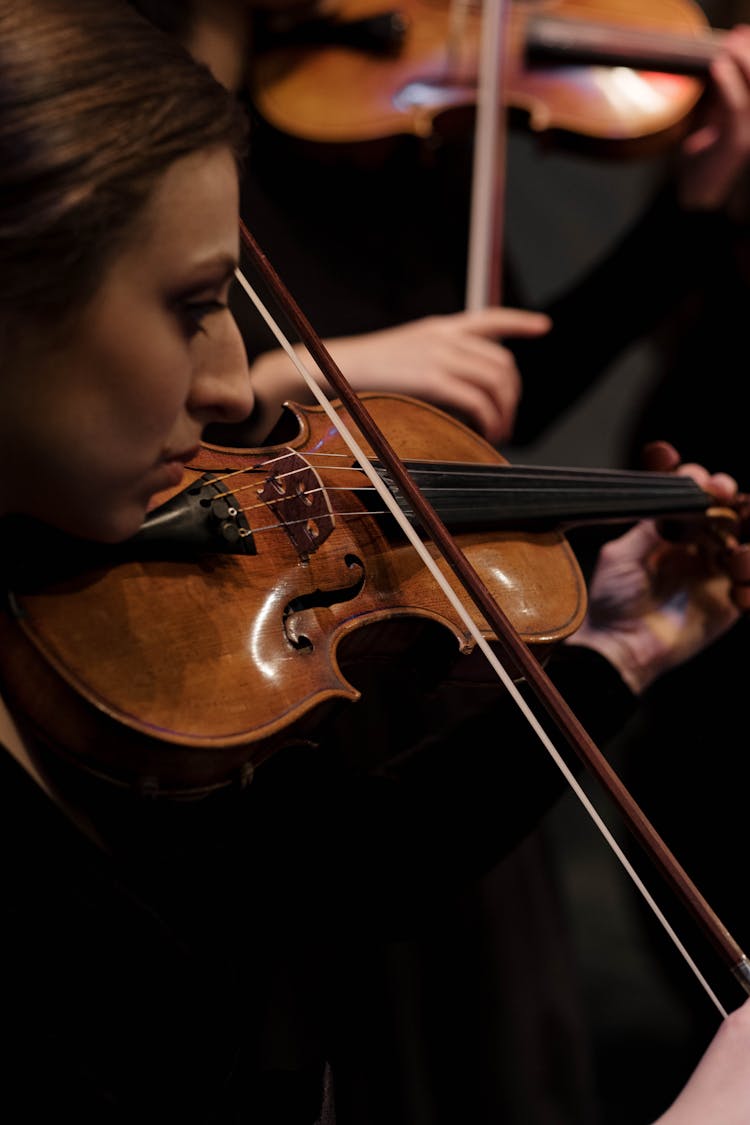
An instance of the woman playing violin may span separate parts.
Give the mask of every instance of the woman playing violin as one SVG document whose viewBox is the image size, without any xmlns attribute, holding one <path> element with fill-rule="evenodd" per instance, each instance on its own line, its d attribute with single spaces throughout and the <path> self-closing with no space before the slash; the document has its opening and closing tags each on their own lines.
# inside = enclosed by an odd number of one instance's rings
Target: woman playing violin
<svg viewBox="0 0 750 1125">
<path fill-rule="evenodd" d="M 383 146 L 339 146 L 338 153 L 281 136 L 260 119 L 254 122 L 252 155 L 242 184 L 246 217 L 344 369 L 357 388 L 404 390 L 457 411 L 491 439 L 531 440 L 597 378 L 610 357 L 664 313 L 696 278 L 708 276 L 715 306 L 732 283 L 721 267 L 727 220 L 722 210 L 747 162 L 748 31 L 739 26 L 726 39 L 726 53 L 715 61 L 709 89 L 677 163 L 676 176 L 608 263 L 550 308 L 552 322 L 537 313 L 495 308 L 469 314 L 462 312 L 469 163 L 462 138 L 398 138 Z M 390 1111 L 402 1096 L 413 1114 L 440 1125 L 464 1114 L 476 1123 L 545 1121 L 545 1074 L 558 1090 L 556 1113 L 578 1125 L 593 1118 L 592 1102 L 606 1099 L 609 1089 L 591 1088 L 590 1045 L 573 957 L 567 950 L 565 917 L 543 833 L 535 833 L 463 897 L 446 927 L 427 923 L 410 941 L 394 943 L 384 955 L 384 984 L 369 958 L 363 977 L 374 980 L 358 1042 L 350 1020 L 354 1084 L 381 1093 L 391 1084 Z M 653 691 L 639 711 L 635 750 L 641 773 L 660 784 L 642 747 L 645 738 L 677 746 L 675 711 L 691 715 L 683 724 L 694 745 L 714 743 L 713 730 L 742 723 L 728 699 L 718 713 L 705 707 L 701 673 L 712 670 L 717 692 L 725 693 L 726 664 L 715 649 L 689 672 L 697 687 L 683 700 L 685 676 L 667 678 L 657 689 L 669 697 L 663 725 L 649 726 L 642 717 L 656 706 Z M 286 355 L 274 347 L 267 329 L 236 306 L 251 357 L 257 407 L 246 434 L 265 435 L 283 398 L 308 397 Z M 222 40 L 215 7 L 195 1 L 192 22 L 181 4 L 182 27 L 172 26 L 230 87 L 238 88 L 248 51 L 232 49 L 248 40 L 251 4 L 225 3 L 238 25 Z M 729 462 L 739 480 L 745 479 L 741 412 L 726 410 L 727 396 L 706 395 L 705 372 L 733 372 L 736 361 L 716 364 L 711 347 L 691 361 L 696 374 L 693 412 L 700 421 L 713 409 L 722 450 L 672 439 L 706 464 Z M 712 1011 L 688 977 L 679 995 L 696 993 L 697 1033 L 673 1063 L 676 1079 L 654 1065 L 630 1095 L 646 1117 L 692 1068 L 711 1025 Z M 674 372 L 677 391 L 649 438 L 683 433 L 689 413 L 684 394 L 685 359 Z M 714 886 L 724 866 L 705 856 L 705 832 L 699 838 L 689 825 L 677 854 L 691 854 L 690 870 L 699 864 L 701 886 Z M 641 1014 L 646 1034 L 629 1037 L 639 1059 L 657 1056 L 646 1047 L 660 1035 Z M 667 797 L 654 820 L 675 822 L 676 804 Z M 355 735 L 358 745 L 383 740 L 383 731 L 365 728 Z M 744 634 L 735 632 L 735 676 L 741 677 Z M 742 354 L 743 344 L 722 334 L 728 356 Z M 730 895 L 720 913 L 740 909 L 729 872 Z M 611 1071 L 619 1074 L 628 1064 L 618 1052 Z M 619 1113 L 622 1099 L 616 1078 L 610 1083 Z M 566 1035 L 548 1036 L 549 1025 L 565 1026 Z M 152 3 L 141 0 L 136 5 L 156 19 Z M 401 1030 L 398 1053 L 392 1046 L 394 1024 Z M 610 1001 L 603 1000 L 607 1029 L 612 1023 Z M 518 1035 L 516 1012 L 523 1012 L 524 1036 Z M 674 767 L 684 777 L 690 765 L 681 760 Z M 402 994 L 417 996 L 406 1013 Z M 513 323 L 526 338 L 510 339 Z M 322 274 L 315 264 L 323 259 L 331 266 Z M 720 780 L 718 809 L 726 807 Z M 675 961 L 670 945 L 664 961 Z"/>
<path fill-rule="evenodd" d="M 254 782 L 186 800 L 149 794 L 74 763 L 3 686 L 2 759 L 4 1015 L 4 1099 L 30 1121 L 70 1114 L 79 1122 L 253 1122 L 311 1125 L 333 1111 L 337 1054 L 346 1047 L 344 950 L 366 953 L 386 933 L 401 929 L 453 881 L 491 861 L 541 816 L 560 785 L 543 759 L 519 750 L 526 736 L 498 688 L 489 694 L 485 713 L 446 740 L 428 722 L 438 684 L 430 698 L 412 700 L 414 725 L 376 764 L 357 765 L 355 747 L 341 748 L 335 721 L 314 745 L 283 747 L 258 769 Z M 236 421 L 250 413 L 252 394 L 242 344 L 226 303 L 238 254 L 238 154 L 244 143 L 242 123 L 224 90 L 174 43 L 116 0 L 0 0 L 0 304 L 3 566 L 12 569 L 21 517 L 91 542 L 117 543 L 135 534 L 156 494 L 176 484 L 207 423 Z M 651 677 L 688 658 L 736 620 L 743 587 L 714 566 L 681 579 L 683 616 L 664 604 L 650 560 L 657 530 L 641 524 L 611 548 L 594 581 L 598 613 L 552 662 L 571 696 L 589 704 L 587 717 L 602 731 L 622 718 Z M 726 1021 L 694 1081 L 664 1118 L 673 1125 L 708 1119 L 734 1124 L 748 1117 L 748 1069 L 732 1064 L 750 1040 L 750 1017 L 744 1007 Z M 690 472 L 703 488 L 729 503 L 737 490 L 731 478 L 693 466 Z M 618 577 L 626 566 L 647 600 L 623 601 Z M 504 724 L 503 755 L 486 744 L 485 723 Z M 519 766 L 512 785 L 499 771 L 517 737 Z M 458 770 L 450 747 L 460 735 L 466 751 Z M 667 547 L 673 570 L 685 552 Z M 740 553 L 731 566 L 745 579 Z"/>
</svg>

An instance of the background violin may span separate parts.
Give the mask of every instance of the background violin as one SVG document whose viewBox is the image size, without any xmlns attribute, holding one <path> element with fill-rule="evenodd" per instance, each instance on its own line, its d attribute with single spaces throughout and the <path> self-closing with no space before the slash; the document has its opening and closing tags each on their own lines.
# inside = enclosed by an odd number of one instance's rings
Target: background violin
<svg viewBox="0 0 750 1125">
<path fill-rule="evenodd" d="M 675 0 L 509 0 L 508 49 L 503 79 L 507 109 L 522 111 L 533 130 L 556 130 L 606 142 L 668 136 L 683 121 L 702 93 L 702 80 L 721 40 L 696 4 Z M 310 141 L 339 143 L 372 140 L 401 133 L 428 136 L 445 111 L 475 104 L 481 11 L 476 2 L 454 9 L 444 0 L 403 0 L 388 10 L 381 0 L 346 0 L 334 19 L 307 25 L 312 42 L 303 42 L 300 28 L 288 44 L 261 51 L 253 66 L 252 97 L 262 117 L 279 130 Z"/>
</svg>

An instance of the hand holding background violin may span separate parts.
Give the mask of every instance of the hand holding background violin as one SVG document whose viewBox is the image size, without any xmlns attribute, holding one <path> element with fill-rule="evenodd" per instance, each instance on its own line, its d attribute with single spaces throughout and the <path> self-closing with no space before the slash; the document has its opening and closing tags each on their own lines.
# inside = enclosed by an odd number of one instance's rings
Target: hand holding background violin
<svg viewBox="0 0 750 1125">
<path fill-rule="evenodd" d="M 734 191 L 750 157 L 750 26 L 738 25 L 726 34 L 723 40 L 723 49 L 711 65 L 712 82 L 697 112 L 695 126 L 682 143 L 678 185 L 680 202 L 687 210 L 710 210 L 719 208 L 731 202 Z"/>
</svg>

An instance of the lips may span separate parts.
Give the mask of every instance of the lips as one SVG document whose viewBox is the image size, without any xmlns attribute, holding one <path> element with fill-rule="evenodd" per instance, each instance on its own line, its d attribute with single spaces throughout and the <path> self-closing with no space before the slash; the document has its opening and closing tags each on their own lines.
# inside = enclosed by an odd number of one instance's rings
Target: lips
<svg viewBox="0 0 750 1125">
<path fill-rule="evenodd" d="M 178 462 L 183 465 L 187 464 L 196 457 L 200 449 L 200 445 L 196 445 L 182 452 L 171 453 L 163 458 L 164 463 L 167 464 Z"/>
<path fill-rule="evenodd" d="M 185 465 L 181 460 L 174 459 L 162 462 L 157 477 L 159 490 L 169 488 L 181 484 L 183 478 Z"/>
</svg>

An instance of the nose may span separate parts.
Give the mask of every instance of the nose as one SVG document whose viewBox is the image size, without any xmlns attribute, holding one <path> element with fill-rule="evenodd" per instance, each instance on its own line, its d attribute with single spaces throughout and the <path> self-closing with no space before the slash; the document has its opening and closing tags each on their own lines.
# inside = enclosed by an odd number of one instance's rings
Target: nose
<svg viewBox="0 0 750 1125">
<path fill-rule="evenodd" d="M 188 403 L 188 411 L 205 426 L 212 422 L 235 423 L 245 420 L 252 412 L 254 401 L 245 346 L 237 324 L 228 309 L 210 318 L 205 332 L 195 337 L 195 368 Z"/>
</svg>

